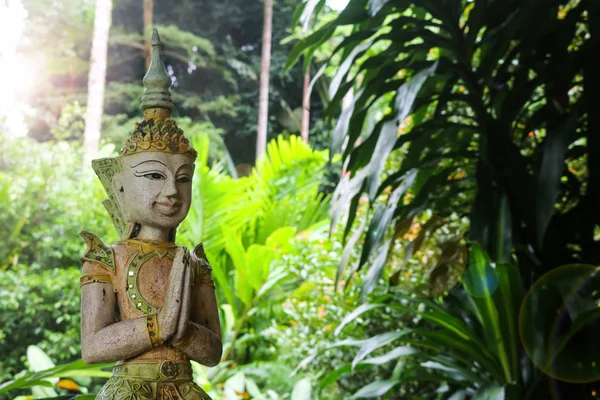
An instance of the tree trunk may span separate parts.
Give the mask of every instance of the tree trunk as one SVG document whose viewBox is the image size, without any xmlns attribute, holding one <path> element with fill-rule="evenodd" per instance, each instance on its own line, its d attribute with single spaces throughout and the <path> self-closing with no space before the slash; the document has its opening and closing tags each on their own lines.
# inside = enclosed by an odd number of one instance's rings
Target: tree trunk
<svg viewBox="0 0 600 400">
<path fill-rule="evenodd" d="M 145 61 L 146 71 L 148 70 L 150 65 L 151 59 L 152 50 L 151 43 L 151 28 L 153 24 L 153 10 L 154 0 L 143 0 L 143 22 L 144 26 L 143 33 L 145 40 L 144 44 Z"/>
<path fill-rule="evenodd" d="M 310 118 L 310 95 L 309 91 L 310 79 L 310 63 L 308 63 L 304 76 L 302 104 L 301 139 L 306 143 L 308 143 L 309 130 Z M 312 15 L 314 9 L 315 3 L 311 4 L 307 4 L 307 7 L 311 7 L 308 11 L 305 19 L 303 23 L 303 34 L 306 34 L 307 29 L 311 25 Z"/>
<path fill-rule="evenodd" d="M 111 21 L 112 0 L 96 0 L 93 40 L 91 54 L 91 61 L 88 84 L 88 89 L 87 108 L 85 118 L 84 143 L 84 160 L 87 164 L 98 150 L 103 109 L 103 102 L 106 73 L 108 38 Z"/>
<path fill-rule="evenodd" d="M 259 108 L 257 133 L 256 156 L 257 161 L 264 153 L 266 148 L 267 134 L 268 110 L 269 84 L 271 48 L 272 24 L 272 11 L 273 5 L 272 0 L 264 0 L 264 17 L 263 40 L 260 79 L 260 85 Z"/>
<path fill-rule="evenodd" d="M 308 91 L 309 86 L 310 82 L 310 64 L 307 68 L 304 78 L 303 94 L 302 109 L 301 134 L 302 140 L 308 144 L 309 129 L 310 117 L 310 95 Z"/>
</svg>

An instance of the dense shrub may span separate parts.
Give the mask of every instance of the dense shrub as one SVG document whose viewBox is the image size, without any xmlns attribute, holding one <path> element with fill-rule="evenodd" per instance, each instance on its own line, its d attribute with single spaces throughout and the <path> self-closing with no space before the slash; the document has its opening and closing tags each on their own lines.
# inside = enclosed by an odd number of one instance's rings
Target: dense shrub
<svg viewBox="0 0 600 400">
<path fill-rule="evenodd" d="M 114 238 L 116 233 L 103 208 L 102 201 L 105 197 L 103 189 L 90 168 L 82 168 L 82 155 L 78 145 L 67 142 L 52 142 L 40 143 L 28 138 L 15 139 L 3 138 L 0 142 L 0 225 L 7 234 L 0 245 L 0 266 L 35 265 L 41 269 L 62 268 L 78 264 L 84 244 L 77 234 L 82 230 L 92 230 L 106 240 Z M 103 152 L 107 153 L 112 149 L 109 147 Z"/>
<path fill-rule="evenodd" d="M 26 138 L 13 139 L 1 136 L 0 145 L 0 225 L 4 234 L 0 245 L 0 361 L 0 382 L 25 369 L 26 347 L 31 344 L 38 344 L 57 364 L 79 358 L 79 259 L 85 246 L 78 234 L 81 230 L 91 230 L 108 240 L 115 237 L 115 232 L 102 206 L 103 190 L 90 168 L 82 168 L 82 155 L 78 144 L 64 141 L 42 143 Z M 104 148 L 105 154 L 112 149 Z"/>
<path fill-rule="evenodd" d="M 0 381 L 5 381 L 23 369 L 27 345 L 38 344 L 55 362 L 62 363 L 80 358 L 79 329 L 80 317 L 79 280 L 80 272 L 78 267 L 56 268 L 48 271 L 21 265 L 16 268 L 4 271 L 0 283 L 0 354 L 2 355 L 0 363 Z"/>
</svg>

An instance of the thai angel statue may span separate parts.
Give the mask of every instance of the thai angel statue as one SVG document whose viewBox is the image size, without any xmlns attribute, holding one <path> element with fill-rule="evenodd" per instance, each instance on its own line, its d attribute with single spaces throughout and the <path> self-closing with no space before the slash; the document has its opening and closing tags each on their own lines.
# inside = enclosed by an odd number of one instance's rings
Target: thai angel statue
<svg viewBox="0 0 600 400">
<path fill-rule="evenodd" d="M 81 339 L 83 360 L 88 363 L 116 362 L 112 376 L 97 395 L 99 400 L 151 399 L 211 399 L 208 395 L 193 382 L 190 360 L 209 366 L 218 365 L 222 352 L 220 325 L 211 270 L 201 244 L 191 251 L 175 244 L 176 229 L 187 215 L 191 201 L 191 189 L 196 153 L 170 116 L 173 105 L 169 89 L 172 82 L 163 65 L 159 34 L 154 30 L 152 38 L 152 62 L 143 82 L 145 87 L 142 103 L 144 121 L 138 124 L 117 157 L 94 160 L 92 165 L 108 194 L 104 204 L 119 232 L 121 241 L 107 246 L 93 233 L 81 232 L 88 247 L 82 259 L 81 295 Z"/>
</svg>

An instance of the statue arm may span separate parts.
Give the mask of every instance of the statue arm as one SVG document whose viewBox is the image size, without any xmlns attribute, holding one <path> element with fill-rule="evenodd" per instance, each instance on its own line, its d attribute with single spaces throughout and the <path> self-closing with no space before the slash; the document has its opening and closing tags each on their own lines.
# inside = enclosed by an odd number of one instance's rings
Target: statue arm
<svg viewBox="0 0 600 400">
<path fill-rule="evenodd" d="M 115 322 L 115 315 L 116 297 L 111 283 L 95 282 L 81 286 L 81 334 L 82 358 L 87 363 L 94 363 L 111 362 L 132 357 L 152 348 L 146 325 L 146 317 Z M 98 266 L 86 261 L 83 265 L 84 275 L 97 273 Z"/>
<path fill-rule="evenodd" d="M 222 344 L 221 333 L 218 310 L 214 286 L 197 281 L 191 288 L 191 309 L 190 320 L 188 323 L 188 329 L 191 339 L 181 350 L 191 359 L 204 365 L 211 367 L 216 365 L 220 362 L 222 354 Z"/>
</svg>

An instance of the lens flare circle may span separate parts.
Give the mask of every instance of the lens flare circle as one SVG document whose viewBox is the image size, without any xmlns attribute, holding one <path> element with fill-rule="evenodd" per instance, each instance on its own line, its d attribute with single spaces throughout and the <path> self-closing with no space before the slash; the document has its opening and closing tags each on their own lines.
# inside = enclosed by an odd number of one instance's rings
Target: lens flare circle
<svg viewBox="0 0 600 400">
<path fill-rule="evenodd" d="M 475 263 L 470 263 L 462 278 L 463 287 L 470 296 L 477 298 L 486 298 L 492 296 L 498 288 L 499 284 L 499 278 L 494 265 L 488 262 L 477 262 Z"/>
<path fill-rule="evenodd" d="M 569 383 L 588 383 L 600 379 L 600 267 L 587 264 L 572 264 L 557 268 L 545 274 L 535 282 L 525 296 L 521 306 L 518 323 L 521 341 L 528 356 L 539 369 L 552 378 Z"/>
</svg>

